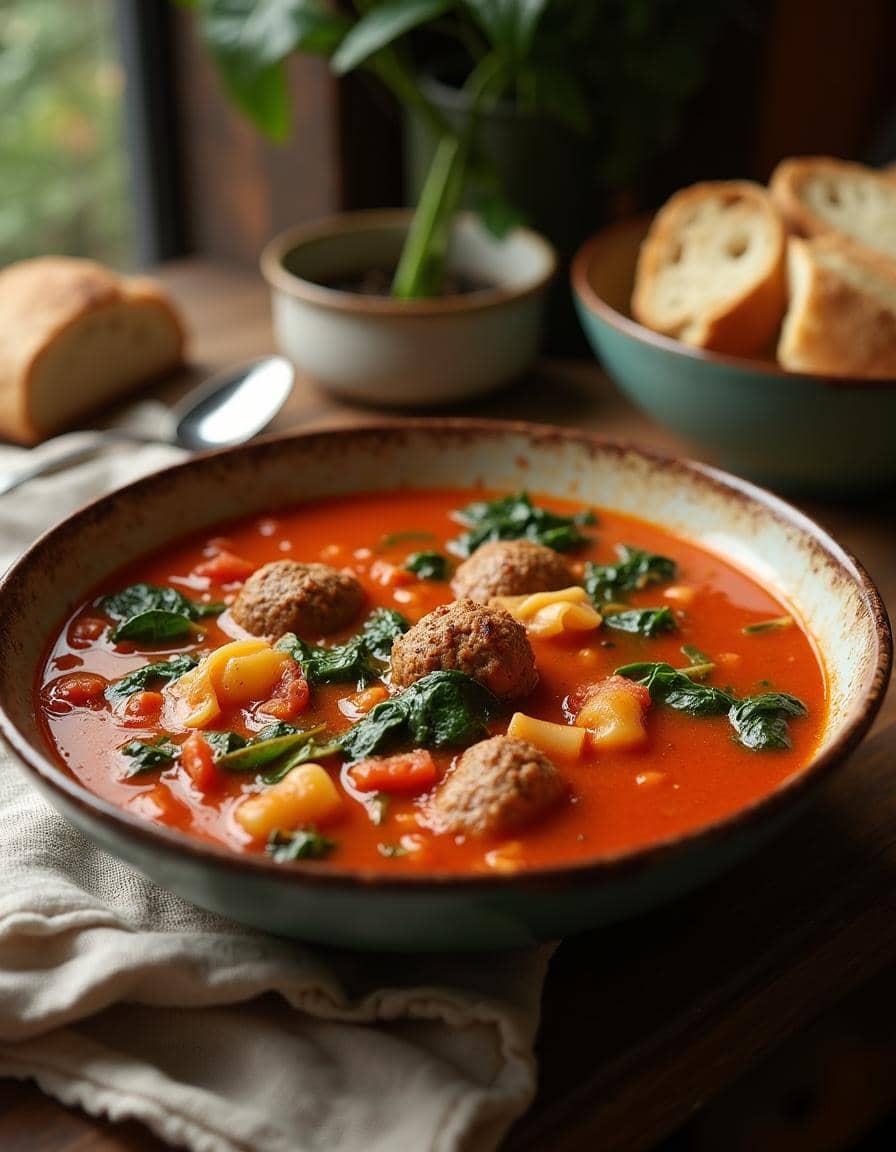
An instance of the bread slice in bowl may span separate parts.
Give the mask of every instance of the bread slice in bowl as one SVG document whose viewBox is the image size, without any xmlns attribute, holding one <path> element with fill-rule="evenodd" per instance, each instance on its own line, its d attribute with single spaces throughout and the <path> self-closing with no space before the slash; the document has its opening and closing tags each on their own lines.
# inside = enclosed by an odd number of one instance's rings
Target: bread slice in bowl
<svg viewBox="0 0 896 1152">
<path fill-rule="evenodd" d="M 631 311 L 640 324 L 704 349 L 736 355 L 751 355 L 771 348 L 786 307 L 785 228 L 764 188 L 746 181 L 700 183 L 676 193 L 657 214 L 639 252 Z"/>
<path fill-rule="evenodd" d="M 778 346 L 778 358 L 782 366 L 793 371 L 848 377 L 896 378 L 896 264 L 834 234 L 808 240 L 792 237 L 788 243 L 788 265 L 791 299 Z"/>
<path fill-rule="evenodd" d="M 88 412 L 127 393 L 136 386 L 178 366 L 183 360 L 185 339 L 182 323 L 164 292 L 151 281 L 141 277 L 120 277 L 94 261 L 62 257 L 42 257 L 10 265 L 0 275 L 0 435 L 29 445 L 58 432 Z"/>
<path fill-rule="evenodd" d="M 782 161 L 775 170 L 770 181 L 770 192 L 789 229 L 798 236 L 811 237 L 837 233 L 896 261 L 896 179 L 892 172 L 881 172 L 859 164 L 826 157 L 798 157 Z"/>
</svg>

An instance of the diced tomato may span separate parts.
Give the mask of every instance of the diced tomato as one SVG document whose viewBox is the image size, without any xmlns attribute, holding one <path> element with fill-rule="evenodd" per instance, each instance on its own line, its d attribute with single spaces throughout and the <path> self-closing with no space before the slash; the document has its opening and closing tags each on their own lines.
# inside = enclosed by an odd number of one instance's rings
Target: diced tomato
<svg viewBox="0 0 896 1152">
<path fill-rule="evenodd" d="M 70 629 L 70 641 L 73 647 L 81 648 L 89 646 L 103 635 L 108 626 L 106 622 L 99 618 L 87 616 L 76 620 Z"/>
<path fill-rule="evenodd" d="M 415 582 L 417 578 L 414 574 L 403 568 L 394 565 L 378 558 L 372 565 L 370 569 L 370 577 L 382 586 L 391 588 L 400 587 Z"/>
<path fill-rule="evenodd" d="M 53 702 L 62 702 L 73 707 L 96 707 L 105 701 L 105 692 L 108 682 L 104 677 L 91 673 L 74 673 L 61 678 L 52 685 L 51 694 Z"/>
<path fill-rule="evenodd" d="M 129 723 L 140 724 L 150 724 L 158 721 L 164 701 L 162 694 L 156 691 L 148 690 L 141 690 L 130 696 L 124 708 L 124 716 Z"/>
<path fill-rule="evenodd" d="M 308 706 L 310 699 L 310 687 L 296 664 L 292 663 L 287 666 L 271 698 L 259 706 L 258 711 L 275 719 L 288 721 L 302 713 Z"/>
<path fill-rule="evenodd" d="M 359 762 L 350 769 L 350 775 L 356 787 L 363 792 L 397 792 L 410 795 L 416 795 L 429 789 L 436 781 L 436 765 L 430 753 L 424 750 L 416 750 L 412 752 L 381 758 L 373 758 Z"/>
<path fill-rule="evenodd" d="M 181 746 L 181 764 L 198 790 L 204 793 L 210 790 L 218 780 L 218 773 L 214 763 L 214 756 L 212 748 L 199 732 L 193 732 Z"/>
<path fill-rule="evenodd" d="M 255 565 L 232 552 L 226 550 L 222 550 L 209 559 L 199 563 L 193 570 L 194 575 L 207 578 L 214 584 L 221 585 L 245 581 L 255 570 Z"/>
<path fill-rule="evenodd" d="M 613 675 L 602 680 L 581 686 L 572 693 L 568 700 L 568 706 L 573 713 L 578 712 L 586 702 L 607 689 L 620 689 L 629 692 L 639 703 L 642 711 L 645 715 L 650 708 L 652 703 L 649 691 L 646 687 L 625 677 Z"/>
</svg>

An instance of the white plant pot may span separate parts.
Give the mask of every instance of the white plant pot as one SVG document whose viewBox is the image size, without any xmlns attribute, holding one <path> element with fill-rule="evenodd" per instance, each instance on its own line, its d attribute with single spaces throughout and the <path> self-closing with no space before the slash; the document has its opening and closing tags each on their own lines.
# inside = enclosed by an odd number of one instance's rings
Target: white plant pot
<svg viewBox="0 0 896 1152">
<path fill-rule="evenodd" d="M 274 329 L 279 346 L 301 370 L 330 392 L 373 404 L 419 408 L 462 399 L 492 390 L 519 375 L 535 357 L 540 343 L 546 292 L 558 266 L 554 248 L 539 234 L 520 227 L 499 242 L 472 215 L 462 214 L 454 226 L 449 261 L 452 271 L 496 286 L 466 294 L 411 301 L 355 293 L 323 286 L 397 263 L 412 214 L 400 210 L 360 212 L 331 217 L 281 233 L 268 244 L 261 257 L 262 272 L 271 287 Z"/>
</svg>

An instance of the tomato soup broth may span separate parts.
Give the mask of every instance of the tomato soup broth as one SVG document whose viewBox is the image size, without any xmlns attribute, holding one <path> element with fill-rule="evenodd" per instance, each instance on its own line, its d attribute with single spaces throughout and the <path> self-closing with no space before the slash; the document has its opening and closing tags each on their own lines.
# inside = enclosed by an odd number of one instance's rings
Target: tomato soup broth
<svg viewBox="0 0 896 1152">
<path fill-rule="evenodd" d="M 539 677 L 535 691 L 487 719 L 488 733 L 503 733 L 514 710 L 558 724 L 569 724 L 575 694 L 633 662 L 665 662 L 677 669 L 693 665 L 695 649 L 712 665 L 700 678 L 740 698 L 771 691 L 790 693 L 804 703 L 808 714 L 788 720 L 789 746 L 756 752 L 737 741 L 727 715 L 695 716 L 654 701 L 645 717 L 646 742 L 627 751 L 588 746 L 580 757 L 551 756 L 566 784 L 565 798 L 546 815 L 510 836 L 447 834 L 434 829 L 427 815 L 428 791 L 419 795 L 359 793 L 340 754 L 319 760 L 340 790 L 339 814 L 320 829 L 331 843 L 318 867 L 462 873 L 542 867 L 629 851 L 699 828 L 764 796 L 806 765 L 820 738 L 826 705 L 824 674 L 812 642 L 781 601 L 734 566 L 657 526 L 598 508 L 585 544 L 565 553 L 579 581 L 586 563 L 612 564 L 620 544 L 668 557 L 676 563 L 675 578 L 632 590 L 626 608 L 669 606 L 675 628 L 653 636 L 633 635 L 603 626 L 589 632 L 530 638 Z M 126 704 L 95 698 L 82 701 L 64 685 L 86 673 L 113 683 L 134 670 L 182 651 L 199 656 L 244 634 L 227 612 L 198 621 L 188 643 L 112 643 L 110 622 L 98 608 L 99 598 L 138 581 L 173 588 L 196 601 L 233 601 L 244 573 L 216 572 L 207 562 L 224 551 L 243 560 L 246 573 L 276 559 L 322 562 L 354 573 L 368 600 L 352 625 L 333 635 L 302 639 L 331 646 L 357 633 L 365 616 L 377 606 L 397 610 L 412 624 L 453 597 L 448 579 L 423 579 L 405 569 L 409 552 L 440 552 L 456 567 L 449 543 L 462 531 L 453 513 L 481 495 L 469 490 L 402 491 L 328 499 L 227 525 L 214 533 L 180 542 L 121 570 L 71 615 L 49 652 L 35 697 L 50 744 L 66 769 L 92 792 L 136 815 L 242 852 L 264 853 L 267 844 L 254 840 L 234 817 L 237 806 L 262 787 L 254 773 L 222 773 L 200 789 L 179 759 L 128 777 L 121 749 L 130 741 L 182 743 L 188 732 L 128 711 Z M 326 738 L 342 733 L 365 712 L 371 698 L 349 683 L 314 685 L 296 726 L 325 725 Z M 230 709 L 213 725 L 251 738 L 270 720 L 247 708 Z M 449 771 L 461 748 L 434 748 L 438 777 Z M 567 501 L 538 497 L 537 504 L 567 515 L 582 510 Z M 374 698 L 386 697 L 384 686 L 375 685 Z"/>
</svg>

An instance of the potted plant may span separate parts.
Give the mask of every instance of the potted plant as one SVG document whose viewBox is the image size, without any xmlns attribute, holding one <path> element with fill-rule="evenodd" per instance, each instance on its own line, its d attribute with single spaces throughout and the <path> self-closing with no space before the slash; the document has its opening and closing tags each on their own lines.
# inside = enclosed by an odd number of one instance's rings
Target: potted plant
<svg viewBox="0 0 896 1152">
<path fill-rule="evenodd" d="M 201 35 L 232 98 L 272 140 L 284 139 L 290 126 L 284 61 L 293 51 L 326 55 L 337 75 L 361 68 L 387 87 L 403 105 L 425 119 L 437 141 L 415 211 L 349 213 L 295 228 L 273 240 L 262 254 L 262 269 L 272 288 L 275 330 L 282 346 L 305 371 L 330 389 L 379 403 L 432 404 L 482 392 L 510 379 L 524 369 L 537 350 L 546 290 L 556 270 L 556 252 L 544 238 L 521 226 L 477 133 L 482 112 L 515 88 L 528 71 L 540 19 L 550 0 L 388 0 L 358 4 L 354 16 L 316 0 L 184 0 L 197 13 Z M 469 113 L 452 123 L 428 97 L 417 80 L 408 43 L 411 32 L 445 23 L 455 37 L 476 37 L 484 47 L 462 85 Z M 478 214 L 459 212 L 463 196 L 474 190 Z"/>
</svg>

